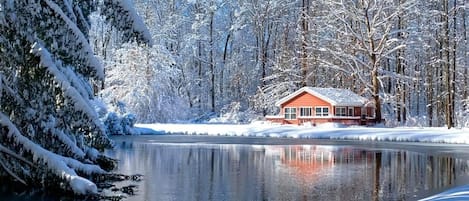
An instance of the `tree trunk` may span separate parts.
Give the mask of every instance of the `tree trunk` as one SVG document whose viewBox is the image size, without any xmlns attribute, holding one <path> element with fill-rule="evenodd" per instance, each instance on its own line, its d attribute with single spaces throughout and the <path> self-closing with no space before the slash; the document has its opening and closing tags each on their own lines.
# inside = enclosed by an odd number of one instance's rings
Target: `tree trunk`
<svg viewBox="0 0 469 201">
<path fill-rule="evenodd" d="M 229 34 L 227 35 L 224 47 L 223 56 L 223 65 L 221 70 L 220 71 L 220 94 L 222 97 L 226 97 L 224 95 L 224 77 L 224 73 L 226 65 L 228 51 L 228 47 L 231 35 L 231 33 L 227 33 Z"/>
<path fill-rule="evenodd" d="M 433 98 L 434 100 L 433 94 L 435 89 L 434 89 L 433 75 L 434 67 L 430 65 L 428 65 L 426 69 L 426 82 L 427 86 L 426 90 L 427 96 L 427 108 L 428 126 L 431 127 L 433 126 L 433 107 L 434 109 Z"/>
<path fill-rule="evenodd" d="M 455 104 L 456 84 L 456 77 L 457 57 L 457 31 L 458 33 L 457 26 L 457 2 L 458 1 L 454 0 L 453 12 L 453 41 L 452 54 L 453 60 L 452 58 L 451 87 L 450 96 L 451 102 L 451 106 L 452 115 L 451 117 L 453 121 L 452 124 L 453 127 L 456 123 L 455 112 Z"/>
<path fill-rule="evenodd" d="M 211 108 L 211 112 L 215 112 L 215 66 L 214 55 L 213 35 L 213 31 L 214 13 L 213 10 L 210 14 L 210 26 L 209 31 L 210 37 L 209 41 L 210 49 L 209 53 L 210 61 L 210 80 L 211 84 L 210 89 L 210 96 Z"/>
<path fill-rule="evenodd" d="M 267 23 L 261 34 L 264 36 L 258 37 L 262 39 L 260 42 L 261 44 L 260 56 L 261 68 L 261 80 L 262 80 L 260 88 L 262 89 L 266 84 L 266 80 L 265 79 L 267 75 L 267 66 L 268 50 L 270 42 L 270 35 L 271 37 L 270 29 L 270 25 L 267 25 L 270 23 Z"/>
<path fill-rule="evenodd" d="M 198 78 L 197 80 L 198 90 L 202 90 L 203 83 L 202 82 L 203 78 L 202 53 L 202 43 L 200 40 L 196 43 L 198 44 L 197 53 L 198 57 L 196 59 L 197 74 Z M 201 95 L 203 94 L 198 94 L 196 100 L 198 101 L 196 102 L 199 107 L 199 109 L 205 108 L 204 106 L 203 108 L 201 103 L 202 103 L 205 101 L 200 99 L 205 96 Z M 198 92 L 201 93 L 201 91 Z"/>
<path fill-rule="evenodd" d="M 373 90 L 373 94 L 372 96 L 375 102 L 375 114 L 376 122 L 378 123 L 382 123 L 381 104 L 379 96 L 379 85 L 378 74 L 378 70 L 375 66 L 371 73 Z"/>
<path fill-rule="evenodd" d="M 186 88 L 187 89 L 184 89 L 186 93 L 187 99 L 189 104 L 189 108 L 193 108 L 193 103 L 192 101 L 193 99 L 191 95 L 191 90 Z M 187 78 L 185 74 L 184 67 L 181 67 L 181 74 L 183 82 L 190 82 Z"/>
<path fill-rule="evenodd" d="M 453 115 L 454 115 L 452 95 L 453 91 L 451 81 L 452 83 L 451 68 L 450 66 L 451 62 L 450 58 L 449 31 L 449 15 L 448 0 L 443 0 L 443 33 L 444 33 L 442 42 L 444 54 L 444 58 L 443 62 L 444 68 L 444 76 L 446 92 L 446 99 L 445 116 L 447 128 L 449 129 L 454 126 L 453 123 Z"/>
<path fill-rule="evenodd" d="M 375 42 L 374 35 L 369 33 L 373 33 L 370 21 L 369 12 L 368 10 L 365 10 L 365 20 L 368 34 L 369 48 L 372 52 L 369 52 L 370 65 L 372 69 L 371 70 L 372 93 L 372 96 L 374 100 L 375 104 L 375 115 L 376 123 L 381 123 L 382 119 L 381 104 L 379 95 L 380 91 L 378 75 L 379 62 L 375 50 L 376 50 L 376 46 Z"/>
<path fill-rule="evenodd" d="M 396 69 L 397 73 L 399 77 L 396 82 L 397 86 L 396 97 L 397 95 L 397 121 L 400 123 L 404 123 L 405 125 L 406 119 L 406 115 L 407 111 L 406 106 L 406 92 L 404 80 L 403 81 L 400 77 L 405 77 L 405 64 L 403 58 L 405 54 L 404 50 L 402 48 L 398 50 L 397 49 L 396 58 Z M 404 41 L 403 33 L 402 31 L 404 27 L 403 23 L 404 23 L 402 18 L 399 13 L 397 18 L 398 22 L 397 26 L 398 32 L 398 39 L 402 41 Z M 402 0 L 399 0 L 399 5 L 403 4 Z"/>
<path fill-rule="evenodd" d="M 301 25 L 302 30 L 301 31 L 301 59 L 300 57 L 302 73 L 301 87 L 307 86 L 308 74 L 308 55 L 307 48 L 308 44 L 307 40 L 309 28 L 308 29 L 307 13 L 309 9 L 309 0 L 303 0 L 302 3 Z"/>
<path fill-rule="evenodd" d="M 398 122 L 401 123 L 402 121 L 401 111 L 402 109 L 402 86 L 400 78 L 398 77 L 396 80 L 396 90 L 395 94 L 396 98 L 396 117 Z M 396 56 L 396 72 L 398 76 L 401 76 L 401 69 L 402 67 L 400 59 L 399 60 L 400 55 L 400 51 L 398 49 Z"/>
<path fill-rule="evenodd" d="M 464 83 L 462 87 L 463 91 L 463 100 L 465 100 L 463 103 L 463 109 L 467 116 L 467 112 L 469 111 L 469 73 L 468 69 L 469 61 L 469 55 L 467 55 L 469 52 L 469 42 L 467 36 L 468 29 L 466 24 L 467 16 L 466 16 L 468 12 L 464 10 L 463 17 L 463 23 L 464 39 L 464 43 L 466 55 L 464 57 L 463 55 L 465 67 L 464 70 L 464 75 L 463 77 Z M 464 7 L 467 8 L 467 1 L 464 1 Z"/>
</svg>

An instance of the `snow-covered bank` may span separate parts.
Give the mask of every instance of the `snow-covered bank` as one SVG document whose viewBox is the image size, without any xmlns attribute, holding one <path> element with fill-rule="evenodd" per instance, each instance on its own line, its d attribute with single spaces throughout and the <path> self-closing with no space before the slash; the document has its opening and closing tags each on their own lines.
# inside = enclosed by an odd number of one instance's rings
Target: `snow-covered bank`
<svg viewBox="0 0 469 201">
<path fill-rule="evenodd" d="M 136 127 L 147 130 L 142 134 L 177 134 L 200 135 L 215 135 L 238 136 L 275 137 L 304 138 L 327 139 L 356 140 L 390 141 L 411 142 L 446 143 L 469 144 L 469 128 L 458 129 L 434 128 L 401 127 L 395 128 L 356 127 L 350 127 L 342 128 L 332 125 L 315 127 L 305 126 L 278 125 L 270 124 L 254 123 L 254 124 L 235 125 L 231 124 L 137 124 Z M 154 131 L 149 133 L 148 128 Z"/>
<path fill-rule="evenodd" d="M 436 195 L 420 200 L 421 201 L 452 201 L 465 200 L 469 200 L 469 185 L 463 185 L 465 186 L 456 187 Z"/>
</svg>

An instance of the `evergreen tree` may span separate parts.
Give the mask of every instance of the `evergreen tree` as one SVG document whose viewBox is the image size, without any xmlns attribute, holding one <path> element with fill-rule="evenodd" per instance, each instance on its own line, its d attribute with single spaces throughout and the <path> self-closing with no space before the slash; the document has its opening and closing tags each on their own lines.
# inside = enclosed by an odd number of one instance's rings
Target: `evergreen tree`
<svg viewBox="0 0 469 201">
<path fill-rule="evenodd" d="M 95 111 L 92 102 L 95 92 L 92 86 L 102 81 L 105 76 L 101 63 L 95 56 L 88 42 L 87 33 L 89 28 L 88 15 L 99 9 L 113 25 L 121 30 L 125 39 L 151 43 L 148 32 L 129 2 L 124 0 L 114 1 L 79 1 L 67 0 L 63 1 L 43 0 L 19 1 L 1 0 L 0 5 L 0 65 L 0 175 L 6 176 L 12 180 L 30 186 L 53 187 L 72 191 L 76 194 L 86 194 L 97 193 L 96 185 L 86 177 L 96 174 L 106 174 L 105 168 L 100 166 L 100 161 L 107 158 L 98 152 L 111 145 L 103 125 Z"/>
</svg>

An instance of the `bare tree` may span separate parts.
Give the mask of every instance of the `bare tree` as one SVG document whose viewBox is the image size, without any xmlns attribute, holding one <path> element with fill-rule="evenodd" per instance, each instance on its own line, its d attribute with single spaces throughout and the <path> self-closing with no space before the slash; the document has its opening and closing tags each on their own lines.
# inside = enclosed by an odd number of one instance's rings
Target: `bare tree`
<svg viewBox="0 0 469 201">
<path fill-rule="evenodd" d="M 380 74 L 383 70 L 383 61 L 391 54 L 405 47 L 396 36 L 394 26 L 395 22 L 398 18 L 400 10 L 395 6 L 393 1 L 389 0 L 370 0 L 348 1 L 333 1 L 328 1 L 329 9 L 331 12 L 330 19 L 335 19 L 339 21 L 329 26 L 330 31 L 337 33 L 335 38 L 328 38 L 329 42 L 332 46 L 325 46 L 324 50 L 328 55 L 332 55 L 331 59 L 322 59 L 323 63 L 333 68 L 352 74 L 356 74 L 361 83 L 371 94 L 376 106 L 375 109 L 376 121 L 381 123 L 382 119 L 381 100 L 380 96 L 383 85 Z M 339 66 L 334 60 L 340 61 Z M 410 4 L 404 4 L 403 9 Z"/>
</svg>

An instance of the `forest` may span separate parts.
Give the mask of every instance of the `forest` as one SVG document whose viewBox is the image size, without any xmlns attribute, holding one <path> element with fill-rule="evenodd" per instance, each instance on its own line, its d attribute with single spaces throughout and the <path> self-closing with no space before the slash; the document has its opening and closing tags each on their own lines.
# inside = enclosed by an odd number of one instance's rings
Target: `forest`
<svg viewBox="0 0 469 201">
<path fill-rule="evenodd" d="M 98 194 L 97 178 L 108 176 L 116 163 L 102 152 L 112 146 L 111 131 L 119 130 L 119 134 L 125 133 L 135 121 L 144 123 L 189 121 L 200 122 L 225 114 L 236 114 L 237 122 L 245 122 L 278 112 L 273 102 L 303 86 L 347 88 L 377 103 L 376 116 L 383 118 L 388 126 L 469 127 L 469 86 L 468 2 L 464 0 L 295 0 L 234 0 L 230 1 L 210 0 L 85 0 L 81 1 L 67 0 L 0 0 L 0 179 L 31 187 L 63 190 L 82 195 Z"/>
<path fill-rule="evenodd" d="M 100 95 L 108 104 L 125 103 L 129 112 L 136 113 L 139 122 L 168 122 L 187 119 L 195 119 L 234 110 L 243 114 L 245 118 L 278 113 L 273 102 L 303 86 L 347 88 L 378 103 L 376 114 L 381 114 L 387 125 L 467 127 L 469 123 L 468 89 L 469 79 L 468 32 L 469 2 L 462 0 L 356 0 L 351 1 L 331 0 L 244 0 L 222 1 L 200 0 L 134 0 L 135 6 L 147 26 L 154 41 L 154 46 L 139 45 L 122 41 L 118 30 L 106 23 L 105 19 L 97 15 L 91 16 L 90 42 L 95 53 L 104 61 L 106 74 Z"/>
</svg>

